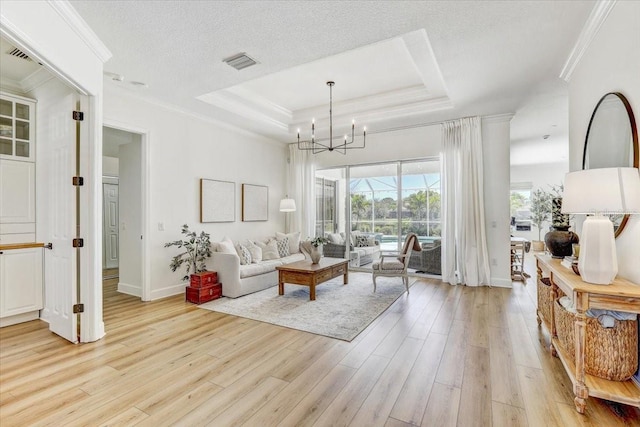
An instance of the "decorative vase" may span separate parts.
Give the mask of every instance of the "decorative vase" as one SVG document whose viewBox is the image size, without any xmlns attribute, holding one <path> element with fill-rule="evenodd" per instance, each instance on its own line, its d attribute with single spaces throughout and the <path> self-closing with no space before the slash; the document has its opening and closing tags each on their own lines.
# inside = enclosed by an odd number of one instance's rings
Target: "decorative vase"
<svg viewBox="0 0 640 427">
<path fill-rule="evenodd" d="M 570 231 L 554 229 L 545 235 L 545 242 L 547 247 L 551 253 L 553 258 L 563 258 L 566 256 L 571 256 L 573 252 L 572 245 L 579 242 L 579 239 L 576 233 Z"/>
<path fill-rule="evenodd" d="M 312 263 L 313 264 L 318 264 L 322 256 L 322 253 L 320 247 L 317 247 L 312 245 L 311 248 L 310 255 Z"/>
</svg>

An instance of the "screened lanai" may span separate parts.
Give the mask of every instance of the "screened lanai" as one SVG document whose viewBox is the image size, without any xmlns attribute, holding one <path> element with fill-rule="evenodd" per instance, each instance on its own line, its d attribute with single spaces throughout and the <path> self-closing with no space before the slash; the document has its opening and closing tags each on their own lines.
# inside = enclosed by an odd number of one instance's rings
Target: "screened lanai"
<svg viewBox="0 0 640 427">
<path fill-rule="evenodd" d="M 317 233 L 341 232 L 345 234 L 362 233 L 374 236 L 380 243 L 381 251 L 398 251 L 407 233 L 412 232 L 416 233 L 422 243 L 431 244 L 440 239 L 441 231 L 440 167 L 439 159 L 397 162 L 366 165 L 350 166 L 321 170 L 317 174 L 317 219 Z M 346 233 L 347 227 L 351 233 Z"/>
</svg>

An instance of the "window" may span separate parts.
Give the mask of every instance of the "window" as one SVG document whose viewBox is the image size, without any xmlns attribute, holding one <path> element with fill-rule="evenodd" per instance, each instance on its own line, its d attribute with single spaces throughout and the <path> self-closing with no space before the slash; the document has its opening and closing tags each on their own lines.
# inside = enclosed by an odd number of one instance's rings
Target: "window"
<svg viewBox="0 0 640 427">
<path fill-rule="evenodd" d="M 511 183 L 510 200 L 510 207 L 511 227 L 512 231 L 530 231 L 532 225 L 530 207 L 532 184 L 531 182 L 522 182 L 520 183 Z"/>
</svg>

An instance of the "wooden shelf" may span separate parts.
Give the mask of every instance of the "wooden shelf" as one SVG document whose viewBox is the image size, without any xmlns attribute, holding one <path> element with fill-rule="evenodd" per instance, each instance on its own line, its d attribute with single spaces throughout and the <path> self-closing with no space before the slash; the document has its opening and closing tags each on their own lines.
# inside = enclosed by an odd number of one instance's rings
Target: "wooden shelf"
<svg viewBox="0 0 640 427">
<path fill-rule="evenodd" d="M 633 406 L 640 408 L 640 390 L 632 380 L 622 381 L 612 381 L 590 375 L 585 373 L 585 383 L 588 388 L 590 396 L 613 401 Z M 563 348 L 560 342 L 557 338 L 553 338 L 552 343 L 572 382 L 575 386 L 576 380 L 575 374 L 576 370 L 574 362 Z"/>
</svg>

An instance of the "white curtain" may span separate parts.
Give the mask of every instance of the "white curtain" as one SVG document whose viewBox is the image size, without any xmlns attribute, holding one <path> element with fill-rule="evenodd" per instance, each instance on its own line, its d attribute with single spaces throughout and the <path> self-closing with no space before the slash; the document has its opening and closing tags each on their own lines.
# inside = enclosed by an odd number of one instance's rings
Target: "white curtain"
<svg viewBox="0 0 640 427">
<path fill-rule="evenodd" d="M 300 231 L 302 240 L 315 235 L 315 167 L 313 155 L 310 151 L 298 149 L 296 144 L 289 144 L 288 185 L 288 196 L 296 201 L 296 211 L 291 213 L 289 230 L 292 232 Z"/>
<path fill-rule="evenodd" d="M 442 280 L 452 284 L 465 284 L 469 286 L 490 285 L 490 272 L 485 228 L 481 123 L 480 117 L 470 117 L 443 123 L 442 128 L 441 172 L 442 186 Z"/>
</svg>

